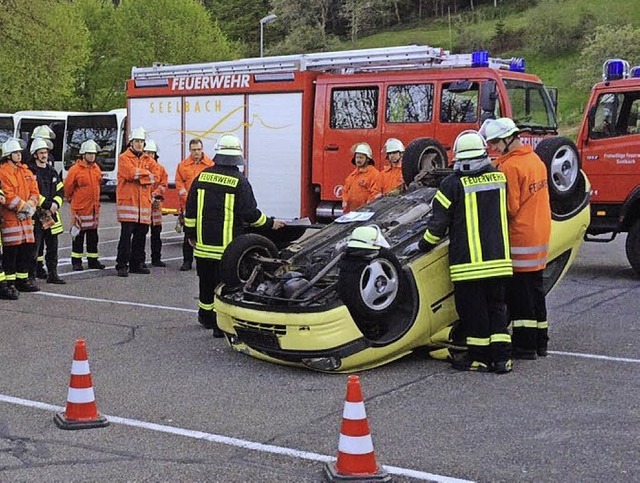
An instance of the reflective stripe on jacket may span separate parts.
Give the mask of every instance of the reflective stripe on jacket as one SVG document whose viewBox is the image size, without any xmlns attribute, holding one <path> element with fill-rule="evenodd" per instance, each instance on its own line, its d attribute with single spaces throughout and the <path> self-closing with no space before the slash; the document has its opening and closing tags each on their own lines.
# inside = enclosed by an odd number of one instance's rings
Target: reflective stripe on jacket
<svg viewBox="0 0 640 483">
<path fill-rule="evenodd" d="M 259 210 L 251 187 L 248 181 L 235 166 L 224 166 L 216 165 L 203 171 L 192 184 L 187 200 L 184 224 L 184 231 L 187 238 L 195 239 L 194 257 L 220 260 L 227 245 L 237 236 L 244 232 L 243 224 L 247 223 L 254 227 L 272 228 L 273 219 L 269 218 Z"/>
<path fill-rule="evenodd" d="M 521 272 L 535 271 L 545 269 L 547 261 L 551 228 L 551 212 L 546 167 L 541 159 L 535 153 L 530 145 L 523 146 L 498 158 L 495 163 L 507 178 L 508 196 L 509 230 L 514 271 Z"/>
<path fill-rule="evenodd" d="M 136 154 L 129 148 L 118 157 L 118 179 L 116 192 L 117 204 L 117 218 L 119 222 L 130 222 L 150 225 L 151 221 L 151 193 L 154 180 L 151 171 L 152 166 L 155 162 L 147 153 Z"/>
<path fill-rule="evenodd" d="M 190 156 L 182 160 L 177 166 L 175 178 L 176 189 L 179 197 L 181 212 L 185 208 L 187 197 L 193 182 L 204 169 L 214 166 L 214 162 L 205 154 L 203 153 L 201 161 L 197 163 Z"/>
<path fill-rule="evenodd" d="M 10 161 L 6 161 L 0 165 L 0 181 L 6 200 L 1 209 L 2 218 L 1 229 L 3 244 L 9 246 L 35 242 L 33 227 L 33 219 L 18 220 L 18 212 L 28 203 L 34 207 L 38 205 L 40 196 L 35 176 L 24 163 L 16 164 Z"/>
<path fill-rule="evenodd" d="M 420 242 L 421 248 L 428 250 L 435 245 L 449 232 L 449 259 L 451 279 L 454 282 L 506 276 L 512 276 L 512 267 L 509 250 L 507 211 L 507 188 L 505 175 L 492 167 L 482 172 L 472 175 L 453 174 L 444 179 L 432 203 L 432 215 L 423 238 Z"/>
<path fill-rule="evenodd" d="M 102 180 L 102 175 L 100 167 L 95 162 L 90 164 L 82 159 L 78 159 L 74 165 L 70 168 L 64 181 L 64 194 L 66 199 L 70 201 L 71 215 L 71 224 L 76 224 L 82 230 L 97 229 L 99 223 L 100 201 L 100 192 Z"/>
<path fill-rule="evenodd" d="M 48 163 L 45 167 L 38 166 L 34 158 L 28 165 L 29 168 L 36 177 L 37 182 L 40 195 L 38 206 L 44 210 L 50 210 L 53 204 L 57 204 L 58 208 L 62 207 L 64 194 L 63 185 L 58 173 L 52 165 Z M 49 228 L 52 234 L 56 235 L 62 233 L 64 229 L 59 211 L 51 214 L 54 224 Z"/>
</svg>

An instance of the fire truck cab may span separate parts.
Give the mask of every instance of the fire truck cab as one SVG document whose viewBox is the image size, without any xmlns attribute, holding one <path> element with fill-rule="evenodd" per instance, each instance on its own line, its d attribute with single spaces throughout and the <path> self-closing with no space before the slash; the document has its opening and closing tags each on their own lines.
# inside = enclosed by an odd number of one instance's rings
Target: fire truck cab
<svg viewBox="0 0 640 483">
<path fill-rule="evenodd" d="M 419 174 L 448 164 L 454 139 L 464 129 L 478 129 L 486 118 L 510 116 L 524 132 L 523 138 L 535 146 L 545 137 L 557 133 L 554 100 L 538 77 L 525 73 L 524 59 L 492 59 L 486 51 L 454 55 L 443 49 L 424 46 L 397 47 L 247 59 L 232 61 L 173 66 L 134 67 L 127 87 L 129 127 L 143 126 L 160 147 L 160 162 L 164 164 L 173 184 L 177 164 L 188 155 L 188 143 L 191 138 L 200 138 L 208 155 L 212 156 L 216 140 L 224 132 L 234 132 L 243 142 L 246 160 L 245 172 L 251 182 L 260 207 L 268 214 L 285 219 L 307 216 L 316 219 L 330 219 L 341 215 L 342 184 L 351 170 L 352 146 L 365 141 L 372 147 L 377 169 L 385 165 L 384 143 L 389 137 L 400 139 L 406 147 L 403 163 L 403 177 L 407 184 Z"/>
</svg>

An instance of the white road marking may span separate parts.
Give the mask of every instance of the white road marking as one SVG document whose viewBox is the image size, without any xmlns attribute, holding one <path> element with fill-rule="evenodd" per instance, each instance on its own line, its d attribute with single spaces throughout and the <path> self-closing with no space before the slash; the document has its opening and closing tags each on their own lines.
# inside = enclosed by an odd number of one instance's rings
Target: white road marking
<svg viewBox="0 0 640 483">
<path fill-rule="evenodd" d="M 70 256 L 65 258 L 59 258 L 58 263 L 58 267 L 70 266 L 72 264 Z M 112 261 L 116 259 L 116 256 L 112 256 L 104 257 L 100 256 L 99 259 L 101 261 Z M 172 242 L 170 243 L 164 243 L 163 246 L 182 245 L 182 242 Z M 181 260 L 183 257 L 173 257 L 175 258 L 163 259 L 164 260 Z M 108 267 L 111 268 L 113 267 Z M 77 272 L 72 272 L 75 273 Z M 67 275 L 69 274 L 64 274 Z"/>
<path fill-rule="evenodd" d="M 147 308 L 184 312 L 197 313 L 198 310 L 167 306 L 124 301 L 86 297 L 40 291 L 41 292 L 33 292 L 34 294 L 52 297 L 95 302 L 104 303 L 108 303 L 120 305 L 135 306 Z"/>
<path fill-rule="evenodd" d="M 245 449 L 301 459 L 322 462 L 334 462 L 336 457 L 284 447 L 259 443 L 226 436 L 142 421 L 103 414 L 111 423 L 119 424 L 196 439 L 212 442 Z M 471 483 L 471 481 L 437 475 L 421 471 L 393 466 L 383 465 L 384 469 L 392 474 L 441 483 Z M 63 412 L 66 408 L 39 402 L 0 394 L 0 401 L 12 404 L 55 412 Z"/>
<path fill-rule="evenodd" d="M 611 361 L 615 362 L 619 362 L 640 363 L 640 359 L 625 358 L 608 356 L 594 354 L 582 353 L 578 353 L 559 351 L 549 351 L 549 354 L 564 356 L 585 358 L 592 359 Z"/>
<path fill-rule="evenodd" d="M 162 238 L 162 242 L 169 240 L 183 240 L 184 236 L 182 235 L 176 235 L 175 231 L 171 230 L 173 231 L 161 232 L 161 235 L 169 234 L 170 233 L 174 234 L 174 236 L 169 236 Z M 119 238 L 117 239 L 113 239 L 101 241 L 98 242 L 98 245 L 101 245 L 111 243 L 115 243 L 119 242 Z M 58 251 L 63 250 L 71 250 L 73 246 L 67 246 L 63 247 L 59 247 Z M 147 235 L 147 238 L 150 238 L 150 235 Z M 175 244 L 174 242 L 170 244 Z M 164 242 L 163 245 L 164 247 Z"/>
</svg>

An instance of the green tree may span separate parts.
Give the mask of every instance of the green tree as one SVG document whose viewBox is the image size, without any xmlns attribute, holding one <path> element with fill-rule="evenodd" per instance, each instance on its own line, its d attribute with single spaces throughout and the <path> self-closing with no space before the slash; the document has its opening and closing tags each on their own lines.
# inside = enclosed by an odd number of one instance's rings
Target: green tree
<svg viewBox="0 0 640 483">
<path fill-rule="evenodd" d="M 0 19 L 2 42 L 0 53 L 0 63 L 3 67 L 0 88 L 0 110 L 10 112 L 25 109 L 38 109 L 69 110 L 78 106 L 75 94 L 78 75 L 89 61 L 89 35 L 80 17 L 68 2 L 51 2 L 47 0 L 13 0 L 9 8 L 0 8 Z"/>
</svg>

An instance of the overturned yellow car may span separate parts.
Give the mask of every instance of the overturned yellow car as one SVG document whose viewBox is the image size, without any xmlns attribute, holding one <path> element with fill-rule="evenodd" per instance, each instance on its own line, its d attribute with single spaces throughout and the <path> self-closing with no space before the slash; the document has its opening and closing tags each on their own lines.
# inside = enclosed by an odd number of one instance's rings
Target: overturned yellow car
<svg viewBox="0 0 640 483">
<path fill-rule="evenodd" d="M 242 235 L 228 246 L 223 259 L 224 283 L 217 287 L 215 305 L 218 323 L 232 349 L 265 361 L 336 373 L 359 371 L 376 367 L 404 356 L 423 346 L 437 355 L 439 349 L 458 347 L 460 343 L 456 336 L 457 317 L 448 265 L 448 242 L 443 242 L 430 253 L 404 254 L 406 247 L 422 237 L 431 212 L 431 202 L 437 187 L 422 187 L 396 197 L 383 197 L 360 209 L 358 214 L 343 218 L 280 250 L 269 239 L 257 234 Z M 572 194 L 552 201 L 553 218 L 549 262 L 544 274 L 545 288 L 548 292 L 558 283 L 576 256 L 589 222 L 589 184 L 581 171 Z M 374 250 L 346 248 L 352 233 L 358 226 L 377 226 L 389 247 Z"/>
</svg>

